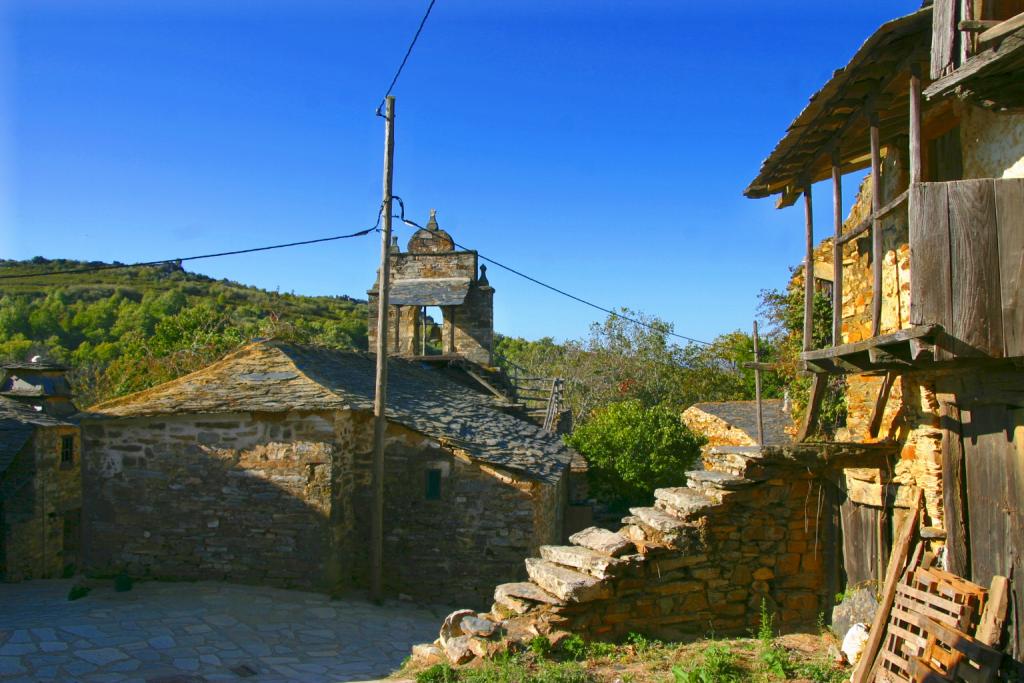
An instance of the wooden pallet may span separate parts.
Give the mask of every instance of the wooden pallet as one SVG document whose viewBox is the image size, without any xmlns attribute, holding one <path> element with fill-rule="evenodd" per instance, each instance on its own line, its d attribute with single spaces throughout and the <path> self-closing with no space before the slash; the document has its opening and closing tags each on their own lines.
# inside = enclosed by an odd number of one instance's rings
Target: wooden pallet
<svg viewBox="0 0 1024 683">
<path fill-rule="evenodd" d="M 917 660 L 925 655 L 933 634 L 921 625 L 934 623 L 953 632 L 974 632 L 988 592 L 979 586 L 937 568 L 925 566 L 927 561 L 915 567 L 913 561 L 897 585 L 883 644 L 878 654 L 869 680 L 884 683 L 903 683 L 911 681 Z M 947 643 L 936 639 L 935 643 Z"/>
</svg>

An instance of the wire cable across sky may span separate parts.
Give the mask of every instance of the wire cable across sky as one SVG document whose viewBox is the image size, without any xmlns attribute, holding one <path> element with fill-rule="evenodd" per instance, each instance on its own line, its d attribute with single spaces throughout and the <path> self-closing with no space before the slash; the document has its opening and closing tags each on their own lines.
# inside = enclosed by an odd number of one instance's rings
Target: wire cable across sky
<svg viewBox="0 0 1024 683">
<path fill-rule="evenodd" d="M 394 76 L 386 92 L 376 110 L 377 116 L 384 116 L 381 112 L 387 98 L 392 92 L 409 58 L 431 12 L 436 0 L 430 0 L 429 4 L 423 17 Z"/>
<path fill-rule="evenodd" d="M 478 258 L 492 264 L 549 290 L 605 313 L 640 326 L 677 338 L 693 343 L 706 346 L 712 346 L 709 342 L 704 341 L 670 331 L 663 328 L 620 313 L 587 300 L 554 286 L 537 279 L 518 270 L 488 257 L 477 251 Z M 400 215 L 394 217 L 399 219 L 407 225 L 436 234 L 433 230 L 420 225 L 405 217 L 405 209 L 403 200 L 397 195 L 393 195 L 392 199 L 398 202 L 400 209 Z M 469 251 L 475 251 L 463 245 L 451 240 L 455 247 Z"/>
</svg>

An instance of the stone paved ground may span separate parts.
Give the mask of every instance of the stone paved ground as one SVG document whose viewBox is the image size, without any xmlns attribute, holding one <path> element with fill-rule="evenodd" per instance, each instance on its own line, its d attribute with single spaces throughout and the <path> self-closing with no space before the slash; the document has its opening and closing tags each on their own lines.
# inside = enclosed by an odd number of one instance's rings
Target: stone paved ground
<svg viewBox="0 0 1024 683">
<path fill-rule="evenodd" d="M 380 607 L 355 599 L 331 601 L 327 596 L 296 591 L 216 583 L 139 583 L 129 592 L 117 593 L 109 583 L 98 586 L 85 598 L 70 603 L 66 598 L 72 582 L 52 580 L 0 585 L 0 681 L 40 681 L 124 683 L 199 683 L 206 681 L 321 683 L 364 680 L 385 676 L 400 665 L 413 644 L 433 640 L 444 609 L 429 610 L 409 604 L 393 603 Z M 246 666 L 256 675 L 231 669 Z"/>
</svg>

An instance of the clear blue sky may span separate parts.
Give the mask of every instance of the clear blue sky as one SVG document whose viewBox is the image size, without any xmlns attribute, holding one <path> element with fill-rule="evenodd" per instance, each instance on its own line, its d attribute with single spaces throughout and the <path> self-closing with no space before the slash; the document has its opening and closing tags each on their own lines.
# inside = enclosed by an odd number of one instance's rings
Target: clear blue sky
<svg viewBox="0 0 1024 683">
<path fill-rule="evenodd" d="M 439 0 L 398 86 L 395 188 L 416 221 L 424 222 L 431 206 L 459 242 L 603 305 L 636 308 L 671 321 L 680 333 L 704 339 L 751 324 L 759 289 L 782 286 L 803 252 L 802 209 L 774 210 L 772 200 L 748 200 L 740 193 L 806 100 L 881 22 L 919 7 L 919 0 L 841 2 L 523 0 L 501 3 L 476 0 Z M 383 124 L 373 113 L 426 6 L 426 1 L 196 0 L 3 0 L 0 13 L 0 258 L 58 257 L 127 262 L 232 249 L 355 231 L 372 223 L 380 201 Z M 374 277 L 378 248 L 375 236 L 332 244 L 192 263 L 188 269 L 284 292 L 363 296 Z M 529 337 L 579 337 L 601 314 L 492 267 L 498 331 Z M 820 234 L 830 225 L 830 201 L 816 203 Z"/>
</svg>

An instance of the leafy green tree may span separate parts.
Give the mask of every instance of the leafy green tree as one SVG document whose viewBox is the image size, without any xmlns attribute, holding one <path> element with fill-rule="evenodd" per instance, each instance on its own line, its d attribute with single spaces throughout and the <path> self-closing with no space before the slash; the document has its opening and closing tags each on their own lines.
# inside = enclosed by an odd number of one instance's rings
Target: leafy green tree
<svg viewBox="0 0 1024 683">
<path fill-rule="evenodd" d="M 610 404 L 596 411 L 590 420 L 576 428 L 566 439 L 567 443 L 581 453 L 588 461 L 591 490 L 598 499 L 622 505 L 649 503 L 656 488 L 685 485 L 685 472 L 693 467 L 705 439 L 690 431 L 681 421 L 677 412 L 664 406 L 645 406 L 641 401 L 634 399 Z"/>
</svg>

